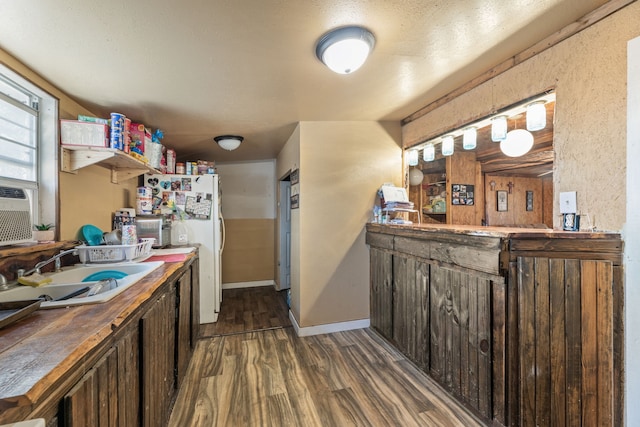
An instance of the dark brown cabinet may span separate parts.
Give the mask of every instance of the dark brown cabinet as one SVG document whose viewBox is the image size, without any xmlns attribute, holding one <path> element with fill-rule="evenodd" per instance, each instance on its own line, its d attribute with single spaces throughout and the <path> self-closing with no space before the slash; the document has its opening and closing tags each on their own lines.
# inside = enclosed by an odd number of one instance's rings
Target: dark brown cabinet
<svg viewBox="0 0 640 427">
<path fill-rule="evenodd" d="M 170 275 L 164 283 L 155 289 L 152 296 L 143 303 L 116 327 L 112 324 L 113 334 L 99 343 L 93 350 L 85 355 L 77 370 L 70 370 L 64 383 L 50 390 L 41 407 L 20 418 L 45 418 L 48 426 L 68 427 L 79 426 L 160 426 L 167 425 L 175 396 L 185 374 L 199 334 L 199 290 L 198 257 L 188 260 L 186 265 Z"/>
<path fill-rule="evenodd" d="M 141 347 L 142 399 L 142 426 L 164 426 L 168 420 L 171 400 L 174 392 L 175 384 L 175 330 L 176 308 L 175 288 L 171 287 L 169 291 L 157 298 L 151 308 L 145 313 L 140 322 Z"/>
<path fill-rule="evenodd" d="M 139 386 L 138 363 L 138 329 L 133 329 L 117 342 L 81 379 L 64 398 L 63 411 L 64 425 L 71 427 L 76 426 L 139 426 L 139 413 L 138 400 L 130 398 L 138 394 Z"/>
<path fill-rule="evenodd" d="M 500 286 L 504 281 L 483 273 L 444 267 L 439 263 L 419 257 L 421 249 L 419 245 L 406 239 L 396 241 L 390 236 L 368 234 L 371 262 L 371 326 L 393 343 L 399 350 L 452 394 L 486 418 L 492 418 L 492 401 L 499 401 L 502 397 L 492 395 L 491 375 L 494 366 L 491 361 L 492 339 L 499 331 L 494 332 L 489 318 L 492 302 L 491 298 L 493 286 Z M 389 250 L 394 246 L 404 247 L 407 253 Z"/>
<path fill-rule="evenodd" d="M 371 264 L 371 325 L 462 404 L 493 425 L 523 426 L 536 425 L 622 425 L 622 358 L 623 326 L 622 243 L 619 235 L 603 233 L 552 233 L 543 231 L 491 228 L 385 226 L 369 223 L 367 230 Z"/>
<path fill-rule="evenodd" d="M 176 316 L 175 346 L 176 350 L 176 389 L 181 385 L 181 381 L 185 374 L 195 346 L 194 332 L 192 327 L 193 309 L 192 286 L 192 275 L 190 269 L 176 282 L 176 289 L 177 293 L 176 298 L 177 311 Z"/>
</svg>

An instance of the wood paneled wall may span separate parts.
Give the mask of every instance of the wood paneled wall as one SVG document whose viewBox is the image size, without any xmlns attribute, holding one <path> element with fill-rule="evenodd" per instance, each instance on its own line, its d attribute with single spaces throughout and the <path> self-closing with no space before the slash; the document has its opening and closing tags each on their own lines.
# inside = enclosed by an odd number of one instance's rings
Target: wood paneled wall
<svg viewBox="0 0 640 427">
<path fill-rule="evenodd" d="M 548 184 L 544 186 L 542 178 L 530 178 L 526 177 L 489 175 L 485 175 L 484 190 L 486 197 L 485 208 L 487 225 L 497 226 L 545 225 L 552 229 L 552 213 L 553 193 Z M 508 200 L 508 211 L 497 211 L 497 194 L 499 190 L 507 191 Z M 526 191 L 533 191 L 533 211 L 526 211 Z M 511 182 L 511 191 L 509 186 Z"/>
<path fill-rule="evenodd" d="M 446 163 L 447 214 L 447 224 L 466 225 L 481 225 L 481 221 L 483 217 L 484 195 L 482 185 L 482 175 L 480 162 L 476 162 L 476 155 L 474 151 L 464 151 L 455 153 L 455 155 L 447 157 Z M 475 200 L 472 206 L 452 204 L 452 184 L 469 184 L 474 185 Z"/>
</svg>

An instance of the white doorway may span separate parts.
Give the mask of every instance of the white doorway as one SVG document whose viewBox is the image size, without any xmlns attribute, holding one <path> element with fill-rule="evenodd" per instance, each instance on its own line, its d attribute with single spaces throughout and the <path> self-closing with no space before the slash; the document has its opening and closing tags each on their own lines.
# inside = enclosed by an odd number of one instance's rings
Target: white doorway
<svg viewBox="0 0 640 427">
<path fill-rule="evenodd" d="M 279 291 L 290 288 L 291 267 L 291 185 L 289 174 L 283 180 L 279 181 L 278 201 L 279 241 L 279 246 L 277 267 L 276 290 Z"/>
</svg>

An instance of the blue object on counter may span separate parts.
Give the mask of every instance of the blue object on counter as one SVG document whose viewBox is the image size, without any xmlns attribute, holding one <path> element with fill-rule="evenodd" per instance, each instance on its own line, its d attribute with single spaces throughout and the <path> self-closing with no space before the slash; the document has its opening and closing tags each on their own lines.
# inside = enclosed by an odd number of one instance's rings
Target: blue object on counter
<svg viewBox="0 0 640 427">
<path fill-rule="evenodd" d="M 96 281 L 113 278 L 114 279 L 121 279 L 127 276 L 128 274 L 120 271 L 114 270 L 106 270 L 94 273 L 84 278 L 82 282 Z"/>
<path fill-rule="evenodd" d="M 102 242 L 102 238 L 103 234 L 102 230 L 97 227 L 93 225 L 88 224 L 81 227 L 81 233 L 83 238 L 87 243 L 88 245 L 93 246 L 99 246 Z"/>
</svg>

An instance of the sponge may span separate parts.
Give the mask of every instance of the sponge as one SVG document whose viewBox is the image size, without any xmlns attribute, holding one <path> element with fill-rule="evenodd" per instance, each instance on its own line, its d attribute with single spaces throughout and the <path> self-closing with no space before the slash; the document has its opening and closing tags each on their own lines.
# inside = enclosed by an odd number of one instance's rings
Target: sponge
<svg viewBox="0 0 640 427">
<path fill-rule="evenodd" d="M 19 277 L 17 281 L 21 284 L 30 286 L 34 287 L 38 287 L 48 283 L 52 281 L 52 277 L 46 277 L 38 273 L 33 274 L 28 276 Z"/>
</svg>

